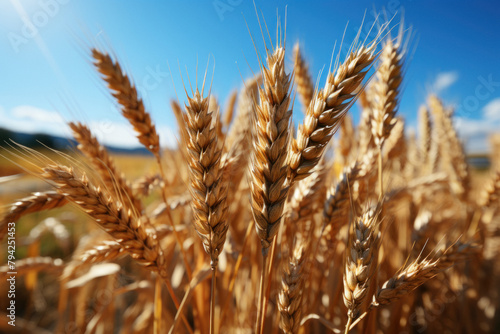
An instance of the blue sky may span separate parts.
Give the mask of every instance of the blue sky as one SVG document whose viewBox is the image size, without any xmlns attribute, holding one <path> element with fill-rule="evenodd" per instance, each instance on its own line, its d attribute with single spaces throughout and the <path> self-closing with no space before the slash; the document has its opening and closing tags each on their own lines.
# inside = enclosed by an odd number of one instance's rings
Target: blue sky
<svg viewBox="0 0 500 334">
<path fill-rule="evenodd" d="M 212 91 L 223 106 L 231 90 L 241 87 L 242 80 L 258 70 L 258 62 L 245 19 L 261 53 L 263 45 L 252 1 L 238 0 L 190 1 L 66 0 L 3 0 L 0 4 L 0 125 L 18 131 L 51 133 L 68 136 L 64 121 L 77 120 L 89 123 L 102 141 L 108 144 L 131 147 L 139 145 L 129 125 L 122 117 L 92 67 L 88 51 L 88 45 L 102 45 L 116 53 L 138 86 L 159 129 L 164 145 L 175 144 L 176 124 L 169 106 L 169 100 L 176 97 L 174 84 L 180 99 L 184 99 L 180 68 L 186 81 L 186 67 L 192 82 L 196 77 L 196 68 L 198 63 L 198 79 L 202 80 L 208 59 L 210 75 L 215 65 Z M 277 10 L 282 17 L 287 6 L 287 32 L 288 64 L 292 64 L 292 46 L 297 40 L 301 43 L 315 79 L 324 66 L 328 67 L 335 41 L 340 42 L 345 31 L 345 48 L 353 39 L 366 11 L 366 24 L 373 22 L 373 11 L 385 8 L 390 16 L 397 12 L 394 22 L 398 22 L 403 11 L 406 25 L 413 25 L 416 49 L 408 64 L 400 110 L 409 127 L 415 127 L 417 110 L 430 92 L 435 92 L 449 104 L 456 106 L 456 123 L 469 151 L 487 151 L 487 133 L 500 130 L 500 19 L 500 3 L 496 1 L 475 1 L 386 0 L 380 1 L 319 1 L 315 3 L 303 1 L 256 1 L 274 37 Z M 354 107 L 352 111 L 353 118 L 358 119 L 358 110 Z M 297 107 L 296 120 L 301 118 Z"/>
</svg>

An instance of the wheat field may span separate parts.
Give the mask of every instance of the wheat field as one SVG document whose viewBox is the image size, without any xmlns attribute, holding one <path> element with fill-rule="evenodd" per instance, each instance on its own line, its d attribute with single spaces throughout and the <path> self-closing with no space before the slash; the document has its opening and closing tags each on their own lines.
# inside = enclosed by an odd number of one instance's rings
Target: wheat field
<svg viewBox="0 0 500 334">
<path fill-rule="evenodd" d="M 373 39 L 364 41 L 359 35 L 352 41 L 345 57 L 336 56 L 323 82 L 316 83 L 298 43 L 292 50 L 286 49 L 285 31 L 278 28 L 277 39 L 260 54 L 260 71 L 231 96 L 224 109 L 213 97 L 207 73 L 200 86 L 186 89 L 187 103 L 171 100 L 179 130 L 178 149 L 162 149 L 152 112 L 147 110 L 130 74 L 124 72 L 117 57 L 97 46 L 87 50 L 99 75 L 151 157 L 140 161 L 114 156 L 98 141 L 89 126 L 75 121 L 68 124 L 78 145 L 74 152 L 40 151 L 14 144 L 2 151 L 4 163 L 40 181 L 43 190 L 17 197 L 2 194 L 3 213 L 0 222 L 2 264 L 0 274 L 5 281 L 15 269 L 17 301 L 16 333 L 423 333 L 490 333 L 500 330 L 499 301 L 500 257 L 500 144 L 495 138 L 490 175 L 472 171 L 453 122 L 453 109 L 431 94 L 418 110 L 418 134 L 409 136 L 398 110 L 408 56 L 410 33 L 401 23 L 380 23 Z M 0 332 L 10 332 L 8 302 L 1 300 Z M 304 120 L 296 126 L 291 117 L 303 107 Z M 355 121 L 350 109 L 356 103 L 362 110 L 361 118 Z M 6 246 L 15 236 L 16 256 Z M 1 284 L 0 295 L 7 296 L 9 285 Z M 148 173 L 136 172 L 146 163 Z"/>
</svg>

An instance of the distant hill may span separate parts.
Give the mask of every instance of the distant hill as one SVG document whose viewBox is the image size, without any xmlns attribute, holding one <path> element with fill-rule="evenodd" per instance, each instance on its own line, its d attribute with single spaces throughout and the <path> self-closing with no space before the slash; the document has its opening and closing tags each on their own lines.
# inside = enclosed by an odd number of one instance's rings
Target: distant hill
<svg viewBox="0 0 500 334">
<path fill-rule="evenodd" d="M 58 150 L 64 151 L 75 148 L 78 143 L 73 139 L 67 138 L 40 133 L 31 134 L 12 131 L 4 128 L 0 128 L 0 146 L 4 146 L 12 140 L 18 143 L 31 148 L 36 148 L 49 147 Z M 110 152 L 120 154 L 145 155 L 149 154 L 146 148 L 140 147 L 129 149 L 110 146 L 105 146 Z"/>
<path fill-rule="evenodd" d="M 76 147 L 77 143 L 74 139 L 67 138 L 40 133 L 34 134 L 30 134 L 11 131 L 6 129 L 0 128 L 0 146 L 5 146 L 11 139 L 20 144 L 33 148 L 40 148 L 47 146 L 61 151 L 65 151 Z M 490 166 L 490 160 L 488 155 L 484 154 L 469 154 L 467 157 L 468 163 L 473 167 L 477 169 L 488 169 Z M 105 147 L 112 153 L 134 155 L 146 155 L 151 154 L 145 148 L 141 147 L 130 149 L 109 146 Z"/>
</svg>

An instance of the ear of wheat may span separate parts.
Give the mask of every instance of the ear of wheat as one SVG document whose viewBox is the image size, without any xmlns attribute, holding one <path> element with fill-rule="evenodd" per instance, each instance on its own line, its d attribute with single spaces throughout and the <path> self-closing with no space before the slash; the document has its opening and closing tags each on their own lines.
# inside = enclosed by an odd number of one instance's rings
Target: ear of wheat
<svg viewBox="0 0 500 334">
<path fill-rule="evenodd" d="M 102 146 L 97 139 L 91 132 L 89 128 L 81 123 L 77 122 L 77 123 L 70 122 L 69 125 L 73 132 L 75 139 L 79 142 L 78 149 L 84 153 L 98 172 L 109 192 L 113 193 L 118 191 L 118 197 L 124 205 L 129 205 L 140 213 L 143 211 L 142 202 L 135 196 L 129 183 L 117 170 L 113 161 L 109 155 L 105 147 Z"/>
<path fill-rule="evenodd" d="M 286 333 L 297 333 L 300 325 L 302 304 L 301 306 L 302 296 L 303 282 L 305 274 L 305 250 L 303 245 L 298 244 L 293 251 L 293 254 L 288 263 L 284 268 L 281 284 L 281 290 L 278 297 L 278 307 L 280 314 L 280 328 Z"/>
<path fill-rule="evenodd" d="M 25 215 L 44 210 L 49 210 L 61 207 L 67 203 L 67 199 L 64 195 L 54 191 L 48 191 L 46 192 L 38 192 L 28 197 L 21 199 L 14 203 L 0 221 L 0 240 L 3 240 L 8 230 L 8 223 L 15 222 Z"/>
<path fill-rule="evenodd" d="M 188 164 L 191 176 L 191 183 L 190 188 L 192 196 L 192 205 L 195 218 L 194 225 L 203 242 L 203 246 L 210 257 L 212 269 L 217 266 L 219 255 L 223 248 L 228 227 L 227 216 L 226 194 L 227 188 L 223 183 L 221 177 L 222 170 L 221 165 L 222 145 L 218 143 L 217 131 L 219 122 L 217 111 L 209 109 L 209 102 L 207 98 L 203 98 L 197 89 L 193 97 L 188 97 L 188 102 L 186 106 L 186 127 L 189 140 L 186 143 L 188 155 Z"/>
<path fill-rule="evenodd" d="M 368 69 L 375 59 L 376 42 L 367 47 L 362 46 L 352 51 L 344 62 L 333 72 L 328 75 L 324 88 L 315 94 L 308 107 L 303 124 L 299 125 L 297 139 L 293 141 L 292 152 L 290 159 L 291 179 L 297 181 L 308 176 L 321 157 L 326 146 L 351 105 L 351 101 L 359 94 L 359 89 Z"/>
<path fill-rule="evenodd" d="M 352 225 L 352 231 L 350 234 L 346 252 L 345 265 L 345 269 L 343 278 L 344 288 L 343 296 L 344 302 L 348 310 L 348 322 L 346 326 L 348 330 L 351 322 L 359 316 L 366 306 L 366 301 L 369 296 L 370 289 L 376 280 L 376 270 L 378 263 L 378 251 L 380 238 L 379 225 L 380 208 L 374 208 L 366 211 L 360 216 L 355 218 Z"/>
<path fill-rule="evenodd" d="M 91 50 L 97 70 L 101 73 L 109 88 L 113 91 L 113 95 L 120 105 L 123 116 L 131 123 L 138 135 L 138 140 L 150 151 L 156 155 L 159 151 L 159 136 L 149 114 L 145 109 L 143 101 L 139 96 L 136 88 L 133 84 L 130 79 L 123 71 L 119 63 L 114 61 L 109 54 L 104 53 L 94 48 Z"/>
<path fill-rule="evenodd" d="M 290 120 L 292 113 L 289 108 L 290 102 L 290 91 L 291 84 L 290 75 L 285 73 L 285 49 L 279 46 L 274 52 L 267 55 L 267 67 L 262 68 L 263 87 L 259 89 L 260 103 L 256 109 L 253 128 L 253 151 L 251 165 L 252 212 L 255 220 L 257 233 L 261 241 L 263 253 L 267 253 L 273 239 L 276 235 L 280 224 L 289 188 L 287 177 L 288 172 L 287 161 L 287 149 L 290 138 Z"/>
<path fill-rule="evenodd" d="M 376 146 L 382 147 L 383 143 L 389 136 L 391 130 L 396 122 L 395 115 L 397 110 L 400 86 L 402 82 L 403 60 L 404 54 L 401 50 L 401 39 L 400 37 L 395 44 L 390 38 L 384 43 L 382 52 L 380 56 L 380 65 L 376 75 L 376 79 L 373 84 L 373 105 L 372 132 Z"/>
<path fill-rule="evenodd" d="M 309 70 L 308 66 L 301 52 L 298 42 L 294 47 L 294 78 L 297 88 L 296 88 L 303 106 L 307 109 L 313 97 L 314 93 L 314 86 Z"/>
</svg>

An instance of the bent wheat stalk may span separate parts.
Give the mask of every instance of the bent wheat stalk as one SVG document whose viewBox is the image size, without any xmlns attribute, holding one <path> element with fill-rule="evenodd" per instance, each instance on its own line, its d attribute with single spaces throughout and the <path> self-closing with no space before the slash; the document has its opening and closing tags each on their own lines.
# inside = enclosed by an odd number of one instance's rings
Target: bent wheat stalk
<svg viewBox="0 0 500 334">
<path fill-rule="evenodd" d="M 14 223 L 19 220 L 22 216 L 33 213 L 45 210 L 49 210 L 61 207 L 65 205 L 67 201 L 65 196 L 54 191 L 48 191 L 46 192 L 37 192 L 28 197 L 19 200 L 13 204 L 11 206 L 8 212 L 0 221 L 0 240 L 1 242 L 7 233 L 9 223 Z"/>
<path fill-rule="evenodd" d="M 109 54 L 104 53 L 94 48 L 91 51 L 95 67 L 102 75 L 113 95 L 121 107 L 122 115 L 130 122 L 134 129 L 138 133 L 137 137 L 141 143 L 151 152 L 156 155 L 159 153 L 159 136 L 149 114 L 145 109 L 144 103 L 138 94 L 136 87 L 122 69 L 119 63 L 114 61 Z"/>
<path fill-rule="evenodd" d="M 306 178 L 320 159 L 328 143 L 345 115 L 358 95 L 362 86 L 362 82 L 369 68 L 376 58 L 376 40 L 368 46 L 362 46 L 352 51 L 344 62 L 336 69 L 328 75 L 324 88 L 315 94 L 308 107 L 303 123 L 299 125 L 297 139 L 293 141 L 290 160 L 291 180 L 296 181 Z"/>
<path fill-rule="evenodd" d="M 130 211 L 126 211 L 121 203 L 117 203 L 103 193 L 100 188 L 93 186 L 84 174 L 78 177 L 73 168 L 61 165 L 51 165 L 42 169 L 42 178 L 55 184 L 59 193 L 78 206 L 91 217 L 108 233 L 117 240 L 126 248 L 131 257 L 139 263 L 152 271 L 157 271 L 165 283 L 177 308 L 179 303 L 173 291 L 168 273 L 166 269 L 166 260 L 156 235 L 152 233 L 155 229 L 146 230 L 150 225 L 149 220 L 146 215 L 138 218 L 133 217 Z M 184 321 L 189 330 L 188 322 Z"/>
<path fill-rule="evenodd" d="M 122 114 L 134 128 L 134 130 L 138 133 L 137 138 L 156 158 L 163 181 L 167 181 L 163 166 L 160 151 L 159 136 L 149 114 L 145 109 L 144 103 L 139 96 L 136 88 L 130 79 L 121 68 L 119 62 L 113 60 L 110 55 L 93 48 L 91 51 L 95 67 L 102 75 L 113 95 L 121 107 Z M 181 254 L 184 262 L 189 280 L 192 275 L 191 269 L 184 250 L 182 241 L 174 227 L 173 220 L 169 211 L 167 209 L 166 214 L 167 220 L 173 229 L 176 240 L 179 245 Z M 162 194 L 164 202 L 167 203 L 166 189 L 162 186 Z"/>
<path fill-rule="evenodd" d="M 123 204 L 128 204 L 129 202 L 132 206 L 139 214 L 144 210 L 141 202 L 134 194 L 130 185 L 124 177 L 118 172 L 114 162 L 109 155 L 105 147 L 101 145 L 97 139 L 92 133 L 90 128 L 78 122 L 70 122 L 68 124 L 72 130 L 75 138 L 78 142 L 78 149 L 88 158 L 103 180 L 104 184 L 110 193 L 117 192 L 118 197 Z"/>
</svg>

